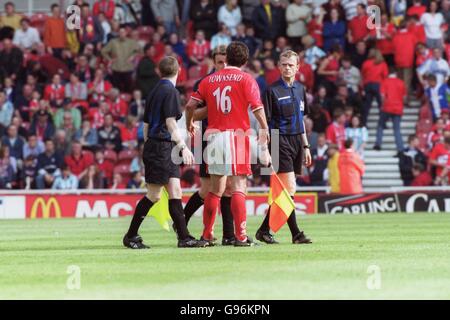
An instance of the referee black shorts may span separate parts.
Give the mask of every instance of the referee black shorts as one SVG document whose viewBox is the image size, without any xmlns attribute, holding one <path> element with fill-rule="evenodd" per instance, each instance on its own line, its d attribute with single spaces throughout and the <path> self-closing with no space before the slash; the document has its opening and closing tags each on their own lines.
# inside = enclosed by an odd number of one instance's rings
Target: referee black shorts
<svg viewBox="0 0 450 320">
<path fill-rule="evenodd" d="M 149 139 L 144 143 L 143 155 L 143 159 L 145 171 L 145 182 L 151 184 L 164 185 L 168 183 L 170 178 L 180 178 L 180 167 L 178 164 L 174 164 L 171 158 L 171 154 L 172 150 L 175 146 L 174 142 L 154 139 Z"/>
<path fill-rule="evenodd" d="M 301 134 L 295 135 L 279 135 L 279 168 L 276 173 L 282 173 L 293 172 L 298 175 L 302 174 L 303 154 L 303 147 L 302 143 Z M 272 159 L 274 156 L 272 154 Z M 272 150 L 272 148 L 269 149 Z"/>
</svg>

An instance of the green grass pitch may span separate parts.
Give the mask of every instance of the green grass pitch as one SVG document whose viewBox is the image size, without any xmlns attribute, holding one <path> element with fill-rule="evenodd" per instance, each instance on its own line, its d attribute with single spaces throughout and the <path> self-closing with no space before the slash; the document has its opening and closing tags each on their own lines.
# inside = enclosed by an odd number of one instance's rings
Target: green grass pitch
<svg viewBox="0 0 450 320">
<path fill-rule="evenodd" d="M 152 218 L 145 220 L 140 234 L 153 247 L 149 250 L 135 251 L 122 248 L 121 238 L 131 218 L 109 219 L 82 219 L 0 221 L 0 299 L 215 299 L 413 299 L 450 299 L 450 214 L 378 214 L 374 215 L 318 215 L 298 217 L 298 221 L 314 243 L 310 245 L 291 245 L 289 229 L 285 227 L 276 235 L 281 244 L 272 246 L 262 245 L 251 248 L 218 247 L 199 249 L 176 249 L 174 233 L 163 231 Z M 80 268 L 80 289 L 68 289 L 67 283 L 72 274 L 66 273 L 72 264 Z M 248 222 L 249 232 L 253 236 L 262 217 L 251 217 Z M 193 234 L 198 235 L 201 229 L 201 219 L 193 218 L 190 228 Z M 368 286 L 375 278 L 380 280 L 379 287 Z M 221 226 L 219 217 L 215 234 L 220 235 Z"/>
</svg>

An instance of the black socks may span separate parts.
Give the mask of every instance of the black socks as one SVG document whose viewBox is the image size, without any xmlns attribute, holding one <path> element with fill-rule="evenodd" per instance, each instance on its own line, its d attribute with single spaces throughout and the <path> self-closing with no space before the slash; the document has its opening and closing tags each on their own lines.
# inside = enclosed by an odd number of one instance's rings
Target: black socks
<svg viewBox="0 0 450 320">
<path fill-rule="evenodd" d="M 195 192 L 190 198 L 184 209 L 184 213 L 186 225 L 187 225 L 190 219 L 197 210 L 204 204 L 204 199 L 200 198 L 199 192 Z"/>
<path fill-rule="evenodd" d="M 287 221 L 288 226 L 292 235 L 293 236 L 294 236 L 300 233 L 300 231 L 297 224 L 296 218 L 295 209 L 294 209 Z M 269 232 L 270 228 L 269 226 L 270 210 L 270 206 L 264 220 L 262 224 L 259 229 L 260 231 L 265 232 Z M 291 196 L 292 200 L 293 199 L 295 197 Z"/>
<path fill-rule="evenodd" d="M 234 236 L 234 227 L 233 218 L 231 210 L 231 197 L 223 196 L 222 197 L 220 202 L 221 206 L 221 210 L 223 225 L 223 237 L 226 238 L 233 238 Z"/>
<path fill-rule="evenodd" d="M 269 232 L 270 230 L 269 224 L 270 212 L 270 205 L 267 212 L 267 213 L 259 229 L 259 231 L 265 232 Z"/>
<path fill-rule="evenodd" d="M 127 234 L 128 237 L 131 238 L 137 235 L 139 228 L 151 207 L 153 206 L 153 202 L 145 196 L 139 201 L 139 202 L 136 207 L 135 212 L 133 217 L 128 231 Z"/>
<path fill-rule="evenodd" d="M 185 215 L 184 217 L 184 212 L 181 199 L 170 199 L 169 202 L 169 209 L 170 215 L 175 225 L 179 240 L 184 240 L 188 238 L 189 234 L 186 224 Z"/>
</svg>

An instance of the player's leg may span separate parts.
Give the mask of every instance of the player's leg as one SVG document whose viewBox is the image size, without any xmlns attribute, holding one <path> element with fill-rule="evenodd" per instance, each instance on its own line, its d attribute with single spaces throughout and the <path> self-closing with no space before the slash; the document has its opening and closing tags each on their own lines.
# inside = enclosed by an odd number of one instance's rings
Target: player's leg
<svg viewBox="0 0 450 320">
<path fill-rule="evenodd" d="M 184 209 L 186 224 L 188 224 L 190 219 L 199 208 L 204 205 L 204 200 L 210 189 L 210 178 L 208 177 L 202 177 L 201 180 L 201 185 L 200 189 L 191 196 L 188 201 Z"/>
<path fill-rule="evenodd" d="M 215 217 L 219 208 L 221 198 L 226 188 L 226 183 L 227 177 L 222 175 L 211 174 L 211 188 L 207 195 L 205 199 L 203 215 L 204 230 L 201 239 L 209 241 L 212 244 L 214 240 L 213 229 L 214 227 Z"/>
<path fill-rule="evenodd" d="M 171 177 L 168 183 L 165 187 L 169 195 L 169 212 L 172 219 L 174 223 L 178 238 L 178 247 L 205 247 L 206 243 L 196 240 L 190 235 L 186 225 L 182 203 L 181 199 L 182 197 L 182 191 L 180 183 L 180 179 L 177 177 Z"/>
<path fill-rule="evenodd" d="M 240 175 L 238 176 L 233 176 L 228 178 L 231 179 L 231 189 L 232 193 L 231 204 L 231 209 L 233 216 L 235 231 L 235 246 L 251 246 L 255 243 L 247 236 L 246 224 L 247 218 L 246 207 L 247 175 Z"/>
<path fill-rule="evenodd" d="M 142 238 L 138 235 L 138 231 L 143 221 L 147 215 L 150 209 L 160 198 L 161 190 L 162 186 L 154 184 L 146 184 L 147 192 L 145 196 L 140 200 L 136 206 L 134 214 L 128 231 L 125 235 L 123 239 L 123 244 L 127 247 L 133 249 L 145 249 L 149 247 L 144 244 Z"/>
<path fill-rule="evenodd" d="M 227 178 L 226 189 L 223 194 L 220 202 L 222 218 L 223 226 L 223 232 L 222 245 L 226 246 L 229 245 L 234 245 L 235 240 L 234 233 L 234 229 L 233 218 L 231 210 L 231 198 L 232 194 L 231 189 L 231 180 Z"/>
</svg>

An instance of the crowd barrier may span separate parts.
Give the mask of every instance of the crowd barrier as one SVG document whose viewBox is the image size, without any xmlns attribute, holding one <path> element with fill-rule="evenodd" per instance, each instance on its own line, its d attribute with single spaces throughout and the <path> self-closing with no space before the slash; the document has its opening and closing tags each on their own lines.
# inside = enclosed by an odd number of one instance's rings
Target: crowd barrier
<svg viewBox="0 0 450 320">
<path fill-rule="evenodd" d="M 136 203 L 143 196 L 143 190 L 87 190 L 65 191 L 41 190 L 18 190 L 8 191 L 2 190 L 0 194 L 0 219 L 70 218 L 114 218 L 133 214 Z M 392 188 L 388 190 L 352 195 L 331 194 L 328 187 L 318 187 L 314 188 L 300 188 L 295 198 L 296 214 L 362 214 L 379 213 L 450 212 L 450 187 L 412 188 Z M 268 206 L 267 202 L 268 188 L 250 188 L 246 204 L 248 215 L 263 215 L 267 212 Z M 185 204 L 194 190 L 184 190 L 183 203 Z M 201 215 L 202 208 L 197 211 L 196 215 Z"/>
</svg>

